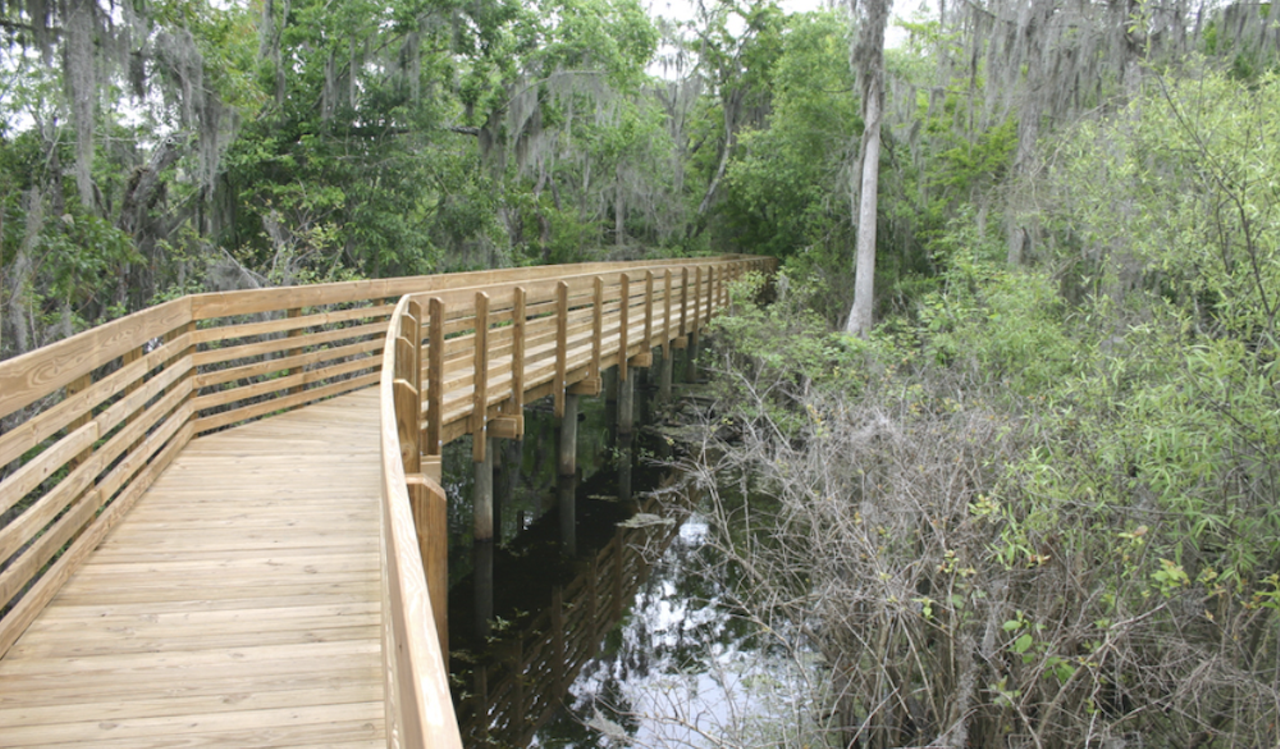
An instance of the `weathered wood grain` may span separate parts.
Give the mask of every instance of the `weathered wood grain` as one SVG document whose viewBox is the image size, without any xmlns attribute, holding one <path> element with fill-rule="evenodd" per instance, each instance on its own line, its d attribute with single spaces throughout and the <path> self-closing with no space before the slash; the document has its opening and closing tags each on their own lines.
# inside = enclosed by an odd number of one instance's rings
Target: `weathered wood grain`
<svg viewBox="0 0 1280 749">
<path fill-rule="evenodd" d="M 0 362 L 0 416 L 7 415 L 42 398 L 147 341 L 157 338 L 191 321 L 191 301 L 189 297 L 172 301 L 138 312 L 22 355 Z"/>
</svg>

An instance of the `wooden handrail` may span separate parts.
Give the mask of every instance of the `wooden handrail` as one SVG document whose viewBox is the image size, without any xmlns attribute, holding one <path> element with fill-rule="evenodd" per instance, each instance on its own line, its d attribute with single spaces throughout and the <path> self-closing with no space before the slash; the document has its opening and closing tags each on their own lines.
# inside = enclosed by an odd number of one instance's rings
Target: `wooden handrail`
<svg viewBox="0 0 1280 749">
<path fill-rule="evenodd" d="M 724 282 L 749 269 L 769 270 L 767 258 L 728 257 L 551 266 L 194 295 L 167 302 L 0 363 L 0 593 L 0 656 L 8 650 L 66 580 L 190 440 L 203 434 L 376 384 L 383 389 L 383 449 L 396 448 L 384 456 L 383 499 L 385 552 L 384 583 L 422 573 L 399 555 L 412 538 L 421 550 L 431 545 L 419 527 L 443 505 L 436 483 L 404 469 L 401 437 L 396 431 L 396 377 L 403 383 L 401 402 L 413 402 L 422 443 L 411 450 L 437 456 L 442 445 L 480 426 L 507 434 L 523 429 L 517 409 L 528 400 L 557 394 L 612 366 L 644 363 L 650 349 L 697 329 L 726 298 Z M 431 603 L 419 609 L 418 590 L 386 590 L 405 609 L 404 638 L 430 631 Z M 411 747 L 419 727 L 436 724 L 430 710 L 414 700 L 398 707 L 395 740 Z M 410 343 L 415 371 L 397 370 L 396 339 Z M 419 310 L 416 349 L 400 322 L 412 308 Z M 475 300 L 480 292 L 490 299 L 478 336 Z M 388 474 L 387 456 L 400 456 L 400 474 Z"/>
<path fill-rule="evenodd" d="M 421 461 L 420 455 L 403 452 L 402 435 L 419 435 L 421 408 L 417 391 L 411 400 L 397 395 L 397 386 L 410 387 L 408 380 L 396 376 L 406 370 L 397 362 L 399 321 L 408 315 L 410 300 L 406 295 L 397 305 L 388 327 L 380 377 L 381 513 L 382 517 L 383 653 L 386 681 L 386 720 L 388 745 L 415 749 L 419 747 L 462 748 L 448 684 L 448 675 L 433 612 L 422 555 L 410 495 L 410 479 L 418 490 L 427 494 L 426 501 L 444 502 L 444 493 L 437 483 L 426 476 L 406 472 L 405 462 Z"/>
</svg>

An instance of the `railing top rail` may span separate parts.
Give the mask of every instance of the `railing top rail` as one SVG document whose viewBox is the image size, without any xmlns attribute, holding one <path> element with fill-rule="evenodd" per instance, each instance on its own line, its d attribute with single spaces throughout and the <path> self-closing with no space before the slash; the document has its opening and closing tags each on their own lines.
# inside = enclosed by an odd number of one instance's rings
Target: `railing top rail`
<svg viewBox="0 0 1280 749">
<path fill-rule="evenodd" d="M 555 278 L 567 275 L 577 276 L 614 272 L 627 268 L 645 268 L 675 266 L 690 266 L 749 258 L 744 255 L 722 255 L 704 257 L 520 267 L 407 277 L 245 290 L 191 295 L 193 318 L 200 320 L 232 315 L 241 315 L 288 308 L 342 303 L 367 299 L 397 297 L 407 294 L 426 294 L 433 291 Z"/>
<path fill-rule="evenodd" d="M 424 746 L 461 749 L 461 742 L 435 625 L 408 492 L 397 426 L 394 390 L 397 322 L 408 310 L 408 296 L 398 302 L 388 327 L 379 382 L 381 486 L 382 511 L 384 520 L 382 553 L 384 596 L 391 604 L 385 614 L 391 620 L 384 623 L 384 658 L 387 668 L 388 702 L 396 707 L 388 715 L 387 732 L 400 731 L 407 735 L 398 736 L 401 746 Z"/>
<path fill-rule="evenodd" d="M 191 321 L 192 297 L 184 297 L 134 313 L 48 345 L 0 362 L 0 417 L 13 413 L 69 384 L 78 377 L 145 343 Z"/>
<path fill-rule="evenodd" d="M 747 255 L 725 255 L 704 257 L 648 260 L 629 262 L 601 262 L 474 271 L 434 275 L 245 290 L 189 295 L 151 307 L 0 362 L 0 419 L 51 394 L 92 370 L 189 322 L 321 305 L 338 304 L 490 285 L 516 285 L 535 281 L 600 274 L 631 268 L 638 269 L 689 266 L 744 259 Z"/>
</svg>

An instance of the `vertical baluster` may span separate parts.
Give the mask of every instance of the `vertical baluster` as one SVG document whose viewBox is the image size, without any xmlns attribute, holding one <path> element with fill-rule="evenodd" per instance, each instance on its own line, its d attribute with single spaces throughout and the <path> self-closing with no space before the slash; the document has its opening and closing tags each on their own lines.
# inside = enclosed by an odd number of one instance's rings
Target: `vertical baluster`
<svg viewBox="0 0 1280 749">
<path fill-rule="evenodd" d="M 604 302 L 603 291 L 604 282 L 602 277 L 596 276 L 593 280 L 593 329 L 592 359 L 590 375 L 594 380 L 597 393 L 601 385 L 602 332 L 603 328 L 603 306 Z"/>
<path fill-rule="evenodd" d="M 681 290 L 680 323 L 679 332 L 681 338 L 687 337 L 689 331 L 690 324 L 689 303 L 690 279 L 689 268 L 685 266 L 682 270 Z"/>
<path fill-rule="evenodd" d="M 640 353 L 642 357 L 647 355 L 651 357 L 651 351 L 653 344 L 653 304 L 654 282 L 654 274 L 650 269 L 645 276 L 645 306 L 644 345 Z"/>
<path fill-rule="evenodd" d="M 428 353 L 427 420 L 427 436 L 425 451 L 429 456 L 441 456 L 442 442 L 443 388 L 444 353 L 445 343 L 444 329 L 446 313 L 443 301 L 439 298 L 430 298 L 428 305 L 428 312 L 430 320 Z"/>
<path fill-rule="evenodd" d="M 672 296 L 673 274 L 669 267 L 664 273 L 664 305 L 662 342 L 664 358 L 669 356 L 672 327 Z"/>
<path fill-rule="evenodd" d="M 287 310 L 286 315 L 288 319 L 295 319 L 301 316 L 301 308 L 294 307 Z M 303 349 L 299 347 L 291 348 L 286 351 L 286 358 L 292 358 L 302 355 Z M 301 328 L 291 328 L 287 333 L 288 338 L 296 338 L 301 336 L 303 332 Z M 302 373 L 303 369 L 301 366 L 291 366 L 288 370 L 287 375 L 291 377 L 298 374 Z M 305 385 L 301 384 L 296 384 L 289 389 L 290 394 L 295 394 L 300 393 L 305 389 Z"/>
<path fill-rule="evenodd" d="M 621 290 L 620 319 L 620 333 L 618 363 L 618 376 L 620 381 L 626 382 L 628 374 L 628 365 L 627 360 L 629 344 L 628 339 L 630 292 L 630 281 L 628 273 L 624 272 L 620 276 Z"/>
<path fill-rule="evenodd" d="M 556 309 L 557 322 L 556 345 L 556 361 L 555 378 L 553 387 L 554 407 L 554 414 L 557 419 L 562 418 L 564 414 L 567 367 L 567 329 L 568 307 L 568 282 L 561 281 L 557 286 Z"/>
<path fill-rule="evenodd" d="M 475 317 L 473 381 L 474 385 L 471 424 L 473 455 L 473 461 L 477 462 L 486 461 L 487 423 L 488 344 L 487 337 L 489 322 L 488 310 L 489 296 L 483 292 L 477 292 L 475 296 Z"/>
<path fill-rule="evenodd" d="M 522 287 L 514 288 L 512 335 L 512 392 L 509 404 L 509 415 L 518 417 L 522 416 L 524 397 L 525 355 L 526 299 L 526 290 Z"/>
</svg>

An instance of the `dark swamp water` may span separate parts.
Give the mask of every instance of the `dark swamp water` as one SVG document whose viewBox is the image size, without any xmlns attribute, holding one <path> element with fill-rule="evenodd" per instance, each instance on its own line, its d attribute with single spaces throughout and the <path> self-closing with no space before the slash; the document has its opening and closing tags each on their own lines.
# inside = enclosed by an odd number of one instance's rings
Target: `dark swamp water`
<svg viewBox="0 0 1280 749">
<path fill-rule="evenodd" d="M 770 722 L 789 718 L 773 714 L 791 690 L 783 668 L 755 644 L 743 623 L 727 614 L 720 585 L 700 573 L 711 553 L 708 522 L 667 464 L 679 447 L 653 426 L 671 413 L 652 405 L 656 394 L 637 387 L 635 435 L 616 434 L 616 405 L 604 397 L 580 399 L 576 481 L 556 480 L 557 423 L 546 400 L 526 410 L 526 435 L 519 453 L 498 441 L 501 458 L 495 466 L 495 545 L 476 548 L 471 539 L 471 494 L 474 478 L 469 441 L 464 439 L 446 448 L 444 475 L 450 498 L 450 640 L 452 685 L 464 742 L 469 747 L 572 747 L 710 745 L 703 737 L 767 731 Z M 476 586 L 490 564 L 493 572 L 491 616 L 483 587 Z M 570 527 L 560 507 L 572 504 L 575 523 Z"/>
</svg>

